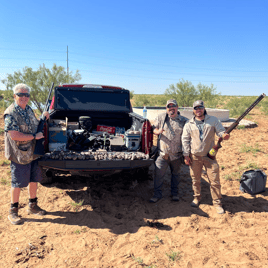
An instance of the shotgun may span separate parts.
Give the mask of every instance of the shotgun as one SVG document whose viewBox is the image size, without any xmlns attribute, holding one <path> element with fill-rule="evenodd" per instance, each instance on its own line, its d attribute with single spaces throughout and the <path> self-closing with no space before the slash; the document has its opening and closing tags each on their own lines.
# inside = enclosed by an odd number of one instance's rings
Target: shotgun
<svg viewBox="0 0 268 268">
<path fill-rule="evenodd" d="M 247 108 L 245 112 L 225 131 L 226 134 L 230 134 L 231 131 L 236 128 L 241 120 L 259 103 L 266 95 L 264 94 L 265 93 L 261 94 L 249 108 Z M 218 150 L 222 147 L 221 144 L 221 143 L 223 140 L 223 138 L 221 136 L 218 140 L 217 144 L 212 147 L 207 155 L 210 158 L 214 160 Z"/>
<path fill-rule="evenodd" d="M 150 158 L 153 158 L 154 160 L 155 161 L 158 156 L 159 144 L 161 136 L 162 133 L 160 133 L 158 137 L 157 144 L 157 146 L 155 150 L 150 154 Z M 166 115 L 162 126 L 162 130 L 163 129 L 167 119 L 168 115 L 167 113 Z"/>
<path fill-rule="evenodd" d="M 39 156 L 39 157 L 44 155 L 45 154 L 44 143 L 44 138 L 41 139 L 37 140 L 36 139 L 36 143 L 34 153 L 35 156 Z M 44 126 L 46 119 L 42 112 L 42 114 L 40 118 L 39 123 L 36 134 L 40 132 L 43 132 Z M 49 111 L 49 100 L 52 92 L 53 86 L 54 88 L 54 83 L 52 83 L 52 85 L 49 91 L 47 100 L 45 106 L 44 111 Z"/>
</svg>

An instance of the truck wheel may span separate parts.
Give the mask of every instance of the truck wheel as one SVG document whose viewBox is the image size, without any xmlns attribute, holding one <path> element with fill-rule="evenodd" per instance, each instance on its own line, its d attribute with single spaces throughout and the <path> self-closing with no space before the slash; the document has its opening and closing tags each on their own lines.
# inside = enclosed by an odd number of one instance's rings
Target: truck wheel
<svg viewBox="0 0 268 268">
<path fill-rule="evenodd" d="M 143 168 L 139 168 L 129 171 L 123 171 L 124 176 L 126 176 L 129 182 L 130 181 L 134 181 L 136 180 L 140 182 L 145 181 L 151 180 L 153 179 L 153 175 L 152 172 L 149 167 L 145 167 Z"/>
<path fill-rule="evenodd" d="M 153 175 L 152 172 L 149 167 L 147 167 L 138 169 L 137 170 L 135 175 L 138 181 L 146 181 L 151 180 L 153 179 Z"/>
<path fill-rule="evenodd" d="M 53 179 L 53 174 L 51 171 L 51 176 L 49 175 L 48 177 L 48 173 L 50 172 L 46 172 L 49 170 L 42 168 L 41 167 L 42 173 L 42 178 L 43 178 L 41 182 L 39 182 L 43 185 L 44 184 L 50 184 L 52 183 L 54 178 Z"/>
</svg>

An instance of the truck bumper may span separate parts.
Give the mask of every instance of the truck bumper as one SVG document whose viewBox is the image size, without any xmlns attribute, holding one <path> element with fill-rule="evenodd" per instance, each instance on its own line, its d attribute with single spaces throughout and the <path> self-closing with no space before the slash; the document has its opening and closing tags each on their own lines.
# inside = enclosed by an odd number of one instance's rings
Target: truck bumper
<svg viewBox="0 0 268 268">
<path fill-rule="evenodd" d="M 92 173 L 100 171 L 105 171 L 124 170 L 142 168 L 151 166 L 154 162 L 153 159 L 143 160 L 86 160 L 56 160 L 48 159 L 46 160 L 42 159 L 38 162 L 41 167 L 48 169 L 51 169 L 65 171 L 73 171 L 78 170 L 76 171 L 92 172 Z"/>
</svg>

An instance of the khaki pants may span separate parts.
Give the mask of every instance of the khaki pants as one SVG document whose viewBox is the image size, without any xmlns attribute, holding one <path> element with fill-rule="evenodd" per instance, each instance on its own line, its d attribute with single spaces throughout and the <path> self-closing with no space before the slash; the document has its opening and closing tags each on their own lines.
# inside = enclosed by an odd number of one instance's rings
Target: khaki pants
<svg viewBox="0 0 268 268">
<path fill-rule="evenodd" d="M 194 194 L 194 197 L 198 199 L 200 202 L 201 198 L 201 179 L 203 165 L 205 167 L 210 185 L 210 189 L 213 202 L 214 205 L 221 205 L 221 188 L 219 174 L 219 166 L 216 160 L 213 160 L 206 156 L 198 156 L 192 155 L 191 157 L 192 161 L 192 165 L 190 167 L 190 173 L 192 178 L 192 182 Z"/>
</svg>

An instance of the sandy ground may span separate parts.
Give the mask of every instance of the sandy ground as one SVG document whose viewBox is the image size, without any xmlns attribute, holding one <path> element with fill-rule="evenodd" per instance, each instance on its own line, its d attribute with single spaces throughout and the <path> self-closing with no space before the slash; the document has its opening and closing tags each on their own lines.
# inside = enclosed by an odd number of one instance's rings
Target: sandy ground
<svg viewBox="0 0 268 268">
<path fill-rule="evenodd" d="M 10 203 L 10 178 L 9 165 L 4 161 L 3 133 L 0 138 L 1 181 L 0 186 L 1 195 L 0 204 L 0 267 L 92 267 L 96 268 L 145 267 L 149 268 L 182 267 L 190 268 L 203 267 L 268 267 L 268 234 L 267 229 L 268 191 L 254 196 L 240 192 L 238 180 L 243 172 L 257 166 L 267 173 L 268 161 L 267 127 L 268 118 L 253 110 L 257 114 L 251 114 L 250 120 L 258 122 L 258 128 L 234 130 L 229 141 L 225 141 L 217 157 L 221 170 L 223 202 L 226 212 L 223 216 L 216 214 L 213 207 L 207 178 L 204 173 L 202 184 L 203 201 L 198 209 L 191 208 L 192 193 L 191 180 L 188 167 L 184 165 L 181 175 L 181 183 L 179 187 L 180 202 L 172 202 L 170 196 L 170 171 L 167 172 L 165 184 L 163 188 L 164 198 L 155 205 L 148 202 L 153 192 L 153 181 L 137 182 L 128 182 L 126 177 L 119 175 L 115 178 L 109 177 L 102 181 L 90 181 L 77 177 L 62 177 L 56 182 L 48 186 L 40 186 L 38 191 L 39 205 L 48 211 L 45 217 L 28 216 L 26 212 L 28 200 L 27 189 L 22 190 L 20 200 L 20 214 L 25 222 L 18 226 L 11 225 L 7 217 Z M 252 146 L 250 152 L 241 152 L 243 145 Z M 259 148 L 256 153 L 252 148 Z M 3 129 L 3 118 L 0 125 Z"/>
</svg>

